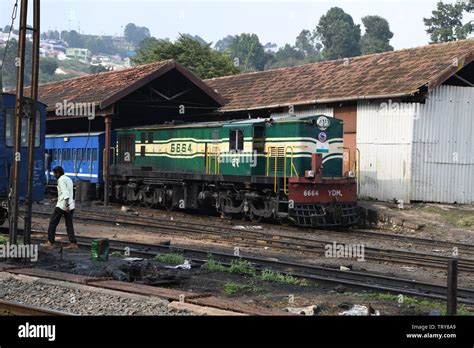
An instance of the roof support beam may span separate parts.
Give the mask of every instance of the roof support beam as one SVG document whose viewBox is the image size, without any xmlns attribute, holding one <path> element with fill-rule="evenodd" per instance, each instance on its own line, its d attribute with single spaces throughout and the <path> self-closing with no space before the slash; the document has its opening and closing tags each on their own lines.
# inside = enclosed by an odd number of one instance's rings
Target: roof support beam
<svg viewBox="0 0 474 348">
<path fill-rule="evenodd" d="M 462 77 L 457 74 L 454 74 L 453 76 L 463 82 L 467 84 L 468 86 L 473 87 L 474 87 L 474 83 L 473 83 Z"/>
<path fill-rule="evenodd" d="M 169 97 L 157 90 L 149 86 L 147 86 L 152 92 L 158 95 L 168 101 L 171 101 L 177 98 L 178 97 L 183 95 L 192 90 L 191 89 L 191 88 L 185 90 L 174 95 L 170 97 Z"/>
</svg>

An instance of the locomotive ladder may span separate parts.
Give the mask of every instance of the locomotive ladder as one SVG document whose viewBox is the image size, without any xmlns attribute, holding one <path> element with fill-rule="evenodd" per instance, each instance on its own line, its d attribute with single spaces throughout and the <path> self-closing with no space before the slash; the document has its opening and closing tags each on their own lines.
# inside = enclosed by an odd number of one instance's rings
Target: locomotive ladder
<svg viewBox="0 0 474 348">
<path fill-rule="evenodd" d="M 284 193 L 287 194 L 287 159 L 289 159 L 290 177 L 294 176 L 298 177 L 298 173 L 294 164 L 294 150 L 293 146 L 288 146 L 282 147 L 272 146 L 268 148 L 267 157 L 267 176 L 270 176 L 272 170 L 273 170 L 274 182 L 274 192 L 277 193 L 277 182 L 279 170 L 283 172 L 284 189 Z"/>
</svg>

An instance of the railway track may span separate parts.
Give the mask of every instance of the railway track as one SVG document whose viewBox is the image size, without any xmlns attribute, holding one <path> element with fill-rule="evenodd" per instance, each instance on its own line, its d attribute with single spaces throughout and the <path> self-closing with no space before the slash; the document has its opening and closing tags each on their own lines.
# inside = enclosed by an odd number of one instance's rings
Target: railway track
<svg viewBox="0 0 474 348">
<path fill-rule="evenodd" d="M 422 297 L 439 300 L 446 300 L 447 291 L 446 287 L 441 285 L 415 281 L 403 278 L 368 272 L 344 271 L 334 268 L 292 262 L 247 255 L 236 256 L 232 253 L 212 250 L 197 249 L 178 245 L 146 244 L 127 241 L 109 240 L 111 251 L 118 251 L 123 252 L 127 247 L 131 255 L 147 258 L 152 258 L 159 254 L 180 253 L 187 259 L 197 264 L 203 264 L 209 260 L 209 255 L 212 254 L 212 259 L 226 265 L 230 265 L 237 260 L 245 260 L 254 265 L 257 270 L 268 269 L 313 281 L 318 283 L 341 284 L 348 287 L 384 292 L 400 295 L 406 295 Z M 474 304 L 474 289 L 458 288 L 458 303 Z M 80 247 L 89 248 L 94 237 L 77 237 Z M 42 231 L 34 231 L 33 240 L 42 241 L 47 234 Z"/>
<path fill-rule="evenodd" d="M 65 312 L 53 310 L 48 309 L 40 307 L 28 305 L 22 303 L 14 302 L 10 301 L 0 300 L 0 316 L 72 316 L 73 314 Z"/>
<path fill-rule="evenodd" d="M 292 235 L 286 233 L 257 230 L 236 229 L 220 226 L 212 226 L 194 222 L 172 221 L 162 218 L 138 216 L 116 212 L 110 213 L 105 213 L 89 210 L 81 210 L 75 215 L 76 219 L 103 224 L 105 223 L 138 228 L 147 232 L 204 240 L 220 243 L 238 243 L 238 246 L 261 248 L 263 246 L 267 246 L 277 250 L 315 255 L 322 258 L 325 254 L 326 246 L 334 243 L 335 239 L 321 239 L 315 235 L 310 238 Z M 368 247 L 364 245 L 364 259 L 379 262 L 385 262 L 410 266 L 423 267 L 446 270 L 446 264 L 450 257 L 445 256 L 398 249 L 391 249 Z M 459 271 L 474 272 L 474 259 L 460 258 L 458 255 L 459 263 Z M 470 245 L 457 243 L 460 255 L 474 257 L 474 245 Z M 415 242 L 415 240 L 427 244 L 434 241 L 426 239 L 410 237 L 402 241 Z M 46 212 L 35 211 L 36 215 L 50 215 Z M 389 235 L 393 239 L 396 235 Z M 363 232 L 370 235 L 368 231 Z"/>
</svg>

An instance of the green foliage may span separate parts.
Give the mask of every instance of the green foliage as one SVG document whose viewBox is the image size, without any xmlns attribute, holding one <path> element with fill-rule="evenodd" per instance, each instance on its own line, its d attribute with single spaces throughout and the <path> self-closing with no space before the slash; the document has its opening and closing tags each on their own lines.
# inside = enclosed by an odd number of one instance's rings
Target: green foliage
<svg viewBox="0 0 474 348">
<path fill-rule="evenodd" d="M 470 210 L 465 210 L 457 208 L 447 208 L 443 209 L 439 207 L 433 206 L 422 206 L 418 209 L 421 209 L 426 212 L 435 214 L 444 221 L 449 223 L 457 227 L 462 228 L 468 228 L 474 226 L 474 213 Z"/>
<path fill-rule="evenodd" d="M 229 267 L 229 271 L 230 273 L 234 273 L 250 275 L 255 276 L 256 272 L 255 268 L 251 265 L 251 263 L 245 260 L 239 260 L 237 261 L 233 261 Z"/>
<path fill-rule="evenodd" d="M 75 30 L 67 31 L 65 30 L 61 32 L 61 38 L 67 43 L 68 43 L 69 47 L 78 48 L 85 48 L 85 40 L 83 36 L 76 31 Z"/>
<path fill-rule="evenodd" d="M 58 60 L 53 58 L 41 58 L 40 60 L 39 67 L 41 72 L 48 75 L 54 75 L 57 68 L 58 68 L 59 64 L 58 65 Z"/>
<path fill-rule="evenodd" d="M 319 38 L 324 47 L 322 52 L 324 59 L 329 60 L 358 56 L 361 52 L 360 47 L 361 30 L 359 25 L 355 25 L 351 16 L 338 7 L 333 7 L 324 15 L 320 19 L 315 31 L 317 38 Z"/>
<path fill-rule="evenodd" d="M 280 283 L 285 284 L 294 285 L 307 286 L 308 284 L 306 280 L 296 278 L 290 275 L 283 274 L 278 272 L 266 269 L 263 269 L 259 277 L 261 280 Z"/>
<path fill-rule="evenodd" d="M 121 252 L 119 251 L 113 251 L 110 255 L 114 257 L 121 257 L 123 256 Z"/>
<path fill-rule="evenodd" d="M 244 33 L 234 37 L 231 43 L 226 50 L 235 62 L 237 58 L 238 65 L 242 71 L 259 71 L 263 70 L 267 61 L 270 57 L 265 52 L 263 46 L 260 42 L 258 36 L 255 34 L 250 34 Z"/>
<path fill-rule="evenodd" d="M 228 295 L 232 295 L 242 291 L 249 290 L 249 286 L 240 284 L 231 281 L 224 283 L 223 291 Z"/>
<path fill-rule="evenodd" d="M 184 263 L 185 259 L 182 255 L 178 254 L 170 253 L 172 254 L 156 255 L 153 259 L 153 260 L 164 263 L 176 265 L 180 265 Z"/>
<path fill-rule="evenodd" d="M 217 41 L 214 47 L 217 51 L 222 52 L 224 52 L 232 43 L 236 36 L 230 35 L 228 35 L 222 39 Z"/>
<path fill-rule="evenodd" d="M 393 33 L 390 30 L 389 24 L 387 20 L 379 16 L 366 16 L 361 19 L 365 27 L 365 32 L 361 39 L 361 53 L 364 54 L 380 53 L 389 51 L 393 51 L 393 47 L 389 43 L 391 38 L 393 37 Z"/>
<path fill-rule="evenodd" d="M 109 71 L 107 69 L 107 68 L 99 64 L 100 65 L 91 65 L 89 68 L 89 70 L 91 74 L 95 74 Z"/>
<path fill-rule="evenodd" d="M 439 310 L 442 315 L 446 315 L 446 304 L 444 301 L 440 301 L 417 297 L 402 295 L 403 297 L 399 295 L 384 293 L 359 293 L 347 292 L 342 295 L 345 296 L 352 296 L 360 299 L 365 301 L 370 300 L 376 300 L 391 301 L 406 305 L 415 305 L 415 306 L 427 309 L 434 309 Z M 473 310 L 466 305 L 462 304 L 457 308 L 458 315 L 472 315 L 474 314 Z"/>
<path fill-rule="evenodd" d="M 147 27 L 143 27 L 137 26 L 133 23 L 130 23 L 125 26 L 124 33 L 126 40 L 135 45 L 137 45 L 142 41 L 145 39 L 150 37 L 150 32 L 148 28 Z"/>
<path fill-rule="evenodd" d="M 5 244 L 9 241 L 9 237 L 5 235 L 0 235 L 0 245 Z"/>
<path fill-rule="evenodd" d="M 245 260 L 233 261 L 229 267 L 227 267 L 220 263 L 214 260 L 210 254 L 206 263 L 201 267 L 214 272 L 224 272 L 242 274 L 249 275 L 255 279 L 259 279 L 265 281 L 275 282 L 283 284 L 295 285 L 304 286 L 309 285 L 307 281 L 303 279 L 299 279 L 288 274 L 282 274 L 282 273 L 266 269 L 262 270 L 260 274 L 258 274 L 254 267 L 249 262 Z"/>
<path fill-rule="evenodd" d="M 304 29 L 299 34 L 296 39 L 295 48 L 299 51 L 303 53 L 304 57 L 315 57 L 319 55 L 322 45 L 318 42 L 316 42 L 316 35 L 309 30 Z"/>
<path fill-rule="evenodd" d="M 228 268 L 220 263 L 211 258 L 209 258 L 206 263 L 201 267 L 210 271 L 217 272 L 227 272 L 228 270 Z"/>
<path fill-rule="evenodd" d="M 203 79 L 216 77 L 237 74 L 238 70 L 233 64 L 232 60 L 225 54 L 216 51 L 211 48 L 211 44 L 203 44 L 187 36 L 181 35 L 174 43 L 167 40 L 160 40 L 153 38 L 146 39 L 141 42 L 137 52 L 137 56 L 132 60 L 136 64 L 144 64 L 169 59 L 174 59 Z"/>
<path fill-rule="evenodd" d="M 432 11 L 432 16 L 428 18 L 424 18 L 424 23 L 427 28 L 426 31 L 430 36 L 432 43 L 446 42 L 466 39 L 470 31 L 470 23 L 463 24 L 462 21 L 464 13 L 470 9 L 467 2 L 444 3 L 440 0 L 437 4 L 437 9 Z"/>
</svg>

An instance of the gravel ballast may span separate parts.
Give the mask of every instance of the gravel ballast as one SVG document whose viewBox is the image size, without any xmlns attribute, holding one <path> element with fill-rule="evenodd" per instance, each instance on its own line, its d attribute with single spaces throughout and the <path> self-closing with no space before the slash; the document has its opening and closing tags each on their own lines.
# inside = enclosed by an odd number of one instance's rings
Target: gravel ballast
<svg viewBox="0 0 474 348">
<path fill-rule="evenodd" d="M 167 306 L 169 302 L 163 299 L 100 289 L 87 286 L 50 280 L 31 277 L 17 276 L 7 273 L 0 273 L 0 299 L 79 315 L 122 315 L 151 316 L 176 315 L 184 315 L 188 312 L 178 312 L 168 310 Z"/>
</svg>

